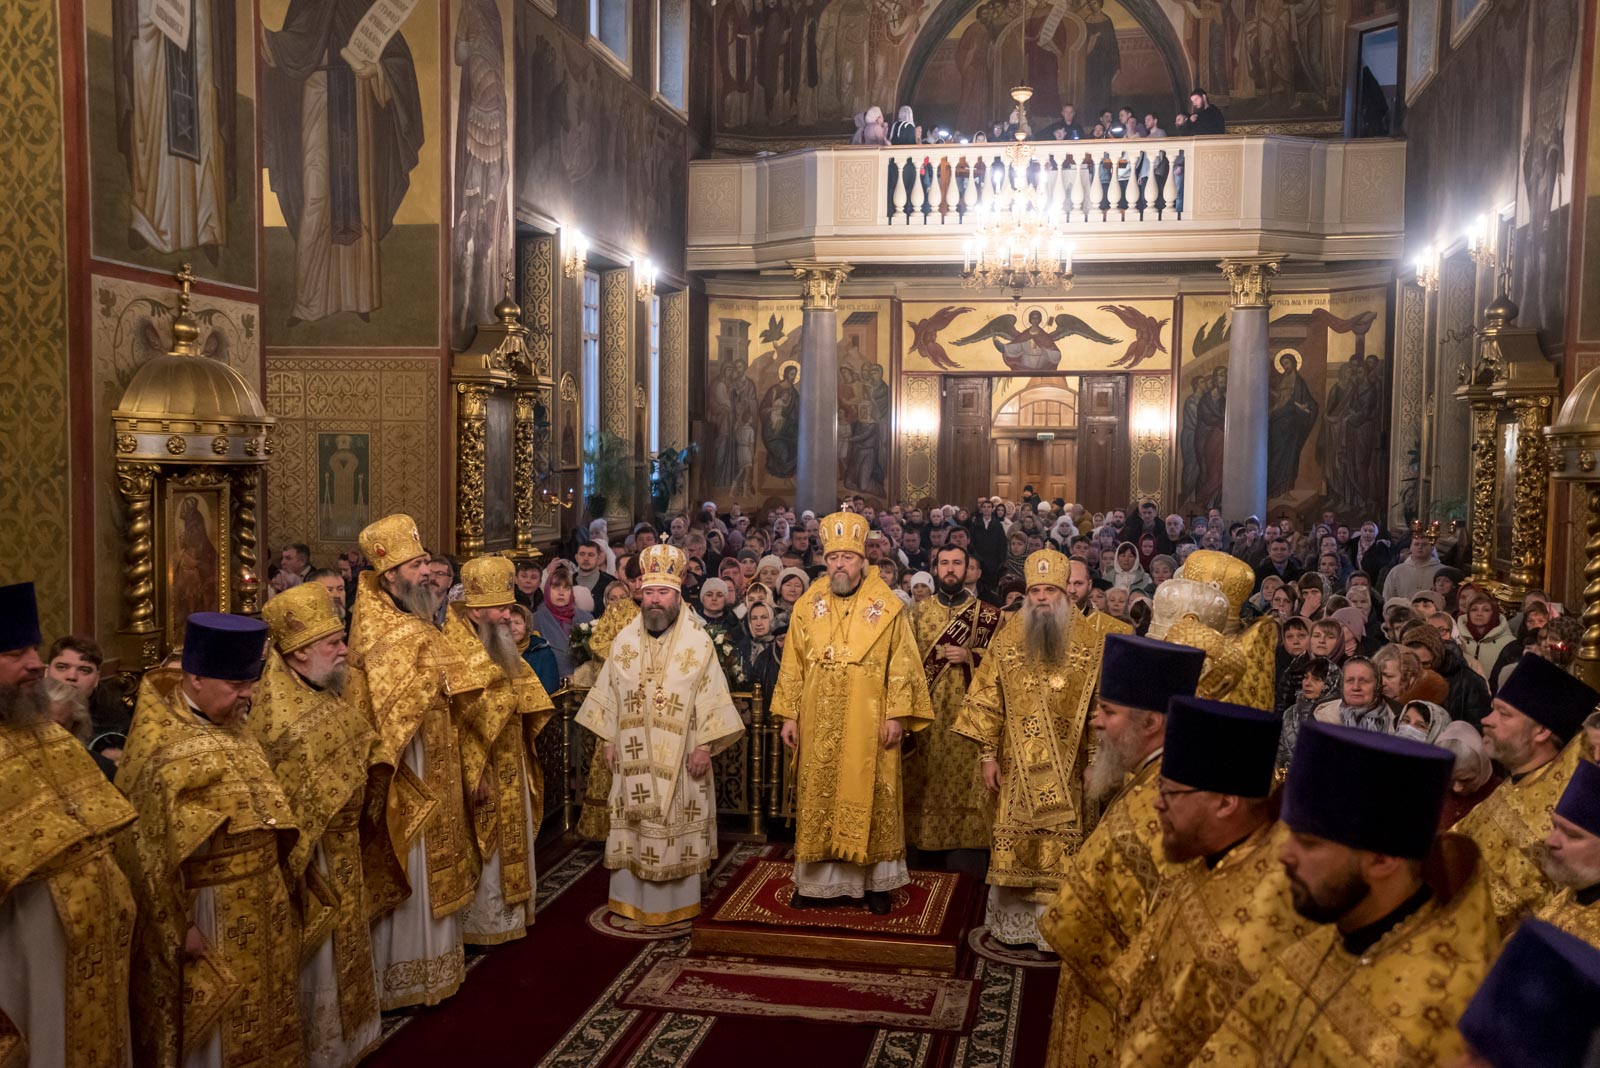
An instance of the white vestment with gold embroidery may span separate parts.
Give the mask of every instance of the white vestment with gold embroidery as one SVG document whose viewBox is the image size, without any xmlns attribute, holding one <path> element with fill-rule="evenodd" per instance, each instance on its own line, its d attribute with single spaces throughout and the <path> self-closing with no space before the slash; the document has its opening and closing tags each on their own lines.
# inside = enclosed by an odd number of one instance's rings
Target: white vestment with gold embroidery
<svg viewBox="0 0 1600 1068">
<path fill-rule="evenodd" d="M 620 630 L 576 721 L 616 748 L 616 766 L 609 799 L 610 823 L 604 865 L 613 871 L 611 907 L 620 914 L 647 924 L 673 923 L 699 913 L 699 876 L 716 856 L 716 805 L 712 773 L 696 779 L 687 774 L 687 763 L 696 747 L 707 747 L 713 755 L 735 742 L 744 729 L 708 634 L 695 614 L 681 610 L 677 621 L 658 638 L 648 635 L 642 615 Z M 682 883 L 665 900 L 659 893 L 644 894 L 645 884 Z"/>
</svg>

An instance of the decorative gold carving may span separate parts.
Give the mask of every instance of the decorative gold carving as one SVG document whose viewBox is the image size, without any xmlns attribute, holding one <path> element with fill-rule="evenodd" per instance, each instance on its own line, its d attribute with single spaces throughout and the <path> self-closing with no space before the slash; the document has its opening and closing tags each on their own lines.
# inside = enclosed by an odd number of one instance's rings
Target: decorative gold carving
<svg viewBox="0 0 1600 1068">
<path fill-rule="evenodd" d="M 1584 547 L 1584 560 L 1583 575 L 1585 583 L 1582 593 L 1583 607 L 1581 619 L 1585 629 L 1579 643 L 1577 673 L 1593 686 L 1600 681 L 1600 484 L 1590 484 L 1587 496 L 1589 517 L 1586 529 L 1587 537 Z"/>
<path fill-rule="evenodd" d="M 1547 444 L 1542 432 L 1548 421 L 1552 398 L 1546 394 L 1516 398 L 1512 401 L 1518 436 L 1511 555 L 1513 565 L 1510 576 L 1512 586 L 1522 591 L 1544 586 L 1546 497 L 1549 469 Z"/>
<path fill-rule="evenodd" d="M 802 295 L 802 309 L 836 310 L 839 288 L 854 268 L 850 265 L 839 263 L 824 263 L 808 261 L 792 261 L 791 265 L 794 275 L 801 283 Z"/>
<path fill-rule="evenodd" d="M 1279 273 L 1280 261 L 1274 258 L 1227 259 L 1221 262 L 1220 268 L 1230 285 L 1232 293 L 1231 302 L 1233 307 L 1264 307 L 1270 303 L 1271 289 L 1271 279 Z"/>
<path fill-rule="evenodd" d="M 225 435 L 216 435 L 212 441 L 212 451 L 219 455 L 224 455 L 230 450 L 230 439 Z"/>
<path fill-rule="evenodd" d="M 605 272 L 601 277 L 600 429 L 616 440 L 634 445 L 632 408 L 635 385 L 633 343 L 633 295 L 630 269 L 618 269 Z M 622 529 L 630 523 L 632 515 L 632 501 L 616 493 L 607 502 L 611 529 Z"/>
<path fill-rule="evenodd" d="M 535 377 L 545 381 L 551 380 L 554 364 L 554 315 L 556 238 L 552 235 L 542 235 L 523 239 L 522 320 L 529 332 L 527 342 L 532 372 Z"/>
<path fill-rule="evenodd" d="M 914 504 L 937 494 L 937 431 L 939 415 L 939 377 L 931 375 L 908 375 L 903 380 L 903 392 L 901 404 L 901 435 L 903 499 Z"/>
<path fill-rule="evenodd" d="M 535 514 L 538 490 L 535 462 L 537 444 L 534 420 L 535 405 L 533 392 L 528 389 L 518 390 L 515 401 L 515 440 L 513 454 L 514 477 L 515 549 L 525 553 L 534 547 Z"/>
<path fill-rule="evenodd" d="M 661 336 L 661 372 L 659 377 L 662 393 L 658 401 L 661 422 L 660 441 L 682 449 L 688 442 L 689 436 L 687 407 L 688 393 L 688 360 L 689 354 L 688 313 L 689 295 L 686 289 L 662 295 Z"/>
<path fill-rule="evenodd" d="M 1132 379 L 1132 410 L 1135 424 L 1130 465 L 1130 500 L 1153 500 L 1159 509 L 1165 510 L 1165 488 L 1168 483 L 1171 453 L 1170 404 L 1171 377 L 1164 375 L 1134 375 Z M 1153 464 L 1153 479 L 1143 477 Z"/>
<path fill-rule="evenodd" d="M 636 383 L 634 388 L 633 407 L 637 410 L 642 411 L 646 409 L 648 400 L 643 386 Z"/>
<path fill-rule="evenodd" d="M 1495 489 L 1497 476 L 1496 406 L 1491 397 L 1471 401 L 1473 436 L 1471 449 L 1472 469 L 1470 524 L 1472 556 L 1471 570 L 1473 577 L 1482 580 L 1491 580 L 1496 576 L 1493 563 L 1495 515 Z"/>
<path fill-rule="evenodd" d="M 138 463 L 117 463 L 115 472 L 119 491 L 125 502 L 126 520 L 124 539 L 124 589 L 125 619 L 122 631 L 129 634 L 151 634 L 160 630 L 156 621 L 154 543 L 154 479 L 156 468 Z"/>
<path fill-rule="evenodd" d="M 559 386 L 559 396 L 562 401 L 568 403 L 576 403 L 578 399 L 578 393 L 574 376 L 570 373 L 563 373 Z"/>
<path fill-rule="evenodd" d="M 167 451 L 174 455 L 181 455 L 185 453 L 187 449 L 187 441 L 183 436 L 174 434 L 168 437 L 166 444 Z"/>
<path fill-rule="evenodd" d="M 117 452 L 122 453 L 130 453 L 135 451 L 137 447 L 137 439 L 131 434 L 121 434 L 116 437 Z"/>
<path fill-rule="evenodd" d="M 259 472 L 255 467 L 242 466 L 234 469 L 233 482 L 233 525 L 240 598 L 239 611 L 252 616 L 260 611 L 257 598 L 259 593 L 257 495 Z"/>
<path fill-rule="evenodd" d="M 457 384 L 457 505 L 456 546 L 458 554 L 468 558 L 483 551 L 487 413 L 489 386 Z"/>
</svg>

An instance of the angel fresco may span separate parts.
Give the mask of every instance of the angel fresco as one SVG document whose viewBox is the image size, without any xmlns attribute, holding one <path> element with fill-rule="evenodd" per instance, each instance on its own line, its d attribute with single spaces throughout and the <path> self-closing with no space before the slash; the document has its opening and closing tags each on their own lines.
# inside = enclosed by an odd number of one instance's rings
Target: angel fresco
<svg viewBox="0 0 1600 1068">
<path fill-rule="evenodd" d="M 1015 315 L 1009 314 L 996 317 L 978 331 L 952 343 L 959 347 L 990 339 L 1007 367 L 1014 371 L 1030 373 L 1055 371 L 1060 364 L 1061 354 L 1057 342 L 1070 336 L 1080 336 L 1101 345 L 1117 345 L 1121 340 L 1099 333 L 1078 317 L 1064 313 L 1053 317 L 1054 329 L 1045 329 L 1043 311 L 1037 308 L 1029 310 L 1026 328 L 1018 329 Z"/>
<path fill-rule="evenodd" d="M 934 366 L 947 370 L 962 366 L 950 358 L 938 340 L 939 333 L 962 314 L 973 311 L 972 307 L 956 307 L 946 306 L 923 319 L 910 323 L 913 339 L 910 347 L 911 351 L 919 354 Z"/>
<path fill-rule="evenodd" d="M 1161 340 L 1161 331 L 1171 319 L 1156 319 L 1129 305 L 1101 305 L 1099 310 L 1113 314 L 1135 333 L 1135 338 L 1129 345 L 1123 356 L 1109 366 L 1132 369 L 1159 352 L 1168 352 Z"/>
</svg>

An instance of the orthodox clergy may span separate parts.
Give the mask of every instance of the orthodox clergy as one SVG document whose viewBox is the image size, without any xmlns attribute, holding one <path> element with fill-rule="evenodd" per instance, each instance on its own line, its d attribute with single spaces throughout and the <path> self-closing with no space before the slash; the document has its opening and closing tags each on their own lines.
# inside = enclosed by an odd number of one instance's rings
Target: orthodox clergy
<svg viewBox="0 0 1600 1068">
<path fill-rule="evenodd" d="M 1248 563 L 1222 551 L 1198 550 L 1190 554 L 1176 576 L 1158 587 L 1149 636 L 1205 650 L 1206 666 L 1195 695 L 1264 710 L 1273 710 L 1279 625 L 1269 614 L 1246 628 L 1241 623 L 1241 610 L 1255 586 L 1255 573 Z"/>
<path fill-rule="evenodd" d="M 1467 1047 L 1459 1068 L 1592 1068 L 1600 1051 L 1600 949 L 1537 919 L 1524 922 L 1512 935 L 1463 1014 L 1458 1027 Z"/>
<path fill-rule="evenodd" d="M 1108 801 L 1098 824 L 1066 865 L 1060 891 L 1039 922 L 1040 930 L 1061 961 L 1047 1063 L 1052 1066 L 1109 1064 L 1116 1048 L 1116 1018 L 1121 998 L 1109 975 L 1110 966 L 1138 932 L 1155 898 L 1178 869 L 1164 859 L 1159 846 L 1160 825 L 1155 808 L 1168 705 L 1175 696 L 1192 696 L 1206 661 L 1201 650 L 1127 635 L 1109 635 L 1105 640 L 1094 725 L 1098 745 L 1087 775 L 1086 791 Z"/>
<path fill-rule="evenodd" d="M 647 547 L 640 556 L 643 606 L 637 618 L 616 634 L 610 653 L 578 714 L 577 722 L 597 735 L 603 760 L 611 772 L 611 809 L 604 863 L 611 873 L 609 909 L 648 927 L 673 924 L 700 914 L 702 875 L 716 856 L 716 801 L 711 769 L 713 755 L 735 742 L 744 730 L 704 623 L 682 603 L 681 586 L 688 560 L 678 548 L 664 544 Z"/>
<path fill-rule="evenodd" d="M 117 854 L 137 901 L 131 1006 L 138 1066 L 174 1067 L 299 1066 L 304 1058 L 296 990 L 301 941 L 282 858 L 292 856 L 298 837 L 293 811 L 246 721 L 267 652 L 268 624 L 235 614 L 195 613 L 187 619 L 180 669 L 164 668 L 145 673 L 116 782 L 140 817 L 117 841 Z"/>
<path fill-rule="evenodd" d="M 1288 879 L 1277 854 L 1288 832 L 1277 820 L 1271 794 L 1282 720 L 1271 712 L 1197 698 L 1175 697 L 1169 706 L 1156 809 L 1160 821 L 1163 858 L 1183 867 L 1159 905 L 1113 968 L 1117 987 L 1123 991 L 1120 1063 L 1128 1068 L 1188 1065 L 1221 1023 L 1234 998 L 1257 978 L 1276 952 L 1309 932 L 1312 925 L 1296 915 Z"/>
<path fill-rule="evenodd" d="M 1089 709 L 1096 687 L 1106 635 L 1131 632 L 1131 626 L 1101 612 L 1083 613 L 1069 603 L 1069 578 L 1088 584 L 1087 565 L 1049 548 L 1033 552 L 1026 561 L 1027 604 L 992 643 L 951 731 L 976 742 L 984 785 L 998 800 L 987 880 L 990 886 L 986 918 L 991 934 L 1001 942 L 1047 948 L 1037 922 L 1060 884 L 1068 861 L 1083 839 L 1084 828 L 1083 770 L 1089 751 Z"/>
<path fill-rule="evenodd" d="M 1277 954 L 1254 984 L 1240 996 L 1195 1063 L 1237 1066 L 1449 1065 L 1462 1048 L 1454 1023 L 1486 973 L 1500 941 L 1475 845 L 1460 835 L 1434 835 L 1454 765 L 1450 751 L 1404 738 L 1312 721 L 1301 728 L 1286 782 L 1282 817 L 1290 832 L 1280 849 L 1298 913 L 1319 926 Z"/>
<path fill-rule="evenodd" d="M 1549 831 L 1549 814 L 1560 798 L 1583 752 L 1582 723 L 1600 701 L 1599 693 L 1538 655 L 1527 654 L 1501 687 L 1481 725 L 1486 751 L 1509 772 L 1507 779 L 1452 829 L 1473 838 L 1482 851 L 1492 900 L 1503 933 L 1508 933 L 1523 916 L 1538 910 L 1557 890 L 1538 863 L 1539 845 Z"/>
<path fill-rule="evenodd" d="M 793 907 L 804 908 L 865 896 L 867 907 L 880 916 L 891 911 L 890 891 L 910 882 L 903 835 L 900 756 L 903 731 L 924 728 L 933 716 L 912 630 L 901 603 L 865 559 L 866 520 L 860 515 L 842 512 L 828 516 L 820 526 L 827 574 L 796 601 L 770 714 L 783 721 L 780 735 L 797 763 L 797 819 Z"/>
<path fill-rule="evenodd" d="M 273 597 L 261 611 L 272 635 L 266 662 L 247 724 L 263 750 L 292 811 L 300 834 L 285 863 L 302 928 L 298 990 L 306 1063 L 313 1068 L 340 1068 L 354 1064 L 377 1043 L 381 1026 L 372 960 L 372 944 L 362 876 L 359 827 L 375 734 L 360 712 L 343 697 L 347 654 L 343 624 L 324 585 L 309 581 Z"/>
<path fill-rule="evenodd" d="M 461 566 L 463 598 L 450 606 L 442 634 L 463 660 L 474 687 L 458 701 L 456 719 L 469 818 L 482 868 L 473 902 L 461 913 L 464 943 L 478 945 L 498 944 L 526 936 L 536 878 L 533 851 L 543 811 L 543 779 L 532 744 L 555 710 L 552 702 L 530 666 L 519 655 L 508 624 L 515 604 L 515 563 L 502 556 L 480 556 Z"/>
<path fill-rule="evenodd" d="M 37 654 L 41 639 L 33 583 L 0 586 L 0 1064 L 50 1068 L 124 1068 L 130 1063 L 129 960 L 135 920 L 134 897 L 112 854 L 113 836 L 134 821 L 134 810 L 98 769 L 80 742 L 53 721 L 43 687 L 45 667 Z"/>
<path fill-rule="evenodd" d="M 638 556 L 627 558 L 618 580 L 627 583 L 629 596 L 613 601 L 594 624 L 588 641 L 594 664 L 601 665 L 608 658 L 615 636 L 638 617 L 640 600 L 640 572 Z M 577 830 L 580 837 L 593 841 L 604 842 L 608 839 L 609 800 L 611 789 L 611 774 L 598 747 L 592 758 Z"/>
<path fill-rule="evenodd" d="M 975 751 L 971 742 L 949 731 L 967 695 L 974 671 L 1003 622 L 999 610 L 968 592 L 964 584 L 969 553 L 960 546 L 947 546 L 935 551 L 933 562 L 935 593 L 913 609 L 913 624 L 934 715 L 933 729 L 919 733 L 904 763 L 906 840 L 922 851 L 987 850 L 990 845 L 993 820 L 980 775 L 974 766 Z"/>
<path fill-rule="evenodd" d="M 1538 917 L 1600 948 L 1600 765 L 1582 760 L 1577 766 L 1551 817 L 1552 828 L 1546 839 L 1542 865 L 1545 875 L 1561 890 L 1539 910 Z"/>
<path fill-rule="evenodd" d="M 427 579 L 429 561 L 412 517 L 397 513 L 374 522 L 360 533 L 359 544 L 374 568 L 360 575 L 350 630 L 347 693 L 379 735 L 362 831 L 363 861 L 381 1010 L 437 1003 L 455 993 L 465 973 L 459 911 L 473 901 L 478 861 L 465 820 L 460 758 L 452 717 L 451 698 L 465 699 L 476 686 L 464 662 L 434 625 L 437 602 Z"/>
</svg>

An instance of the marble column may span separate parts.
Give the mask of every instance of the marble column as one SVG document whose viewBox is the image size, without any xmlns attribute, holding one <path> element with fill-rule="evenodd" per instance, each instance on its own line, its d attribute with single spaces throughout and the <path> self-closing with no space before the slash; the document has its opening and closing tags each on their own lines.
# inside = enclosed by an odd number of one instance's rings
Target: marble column
<svg viewBox="0 0 1600 1068">
<path fill-rule="evenodd" d="M 802 320 L 803 334 L 800 359 L 798 464 L 794 506 L 797 512 L 809 508 L 821 516 L 837 510 L 841 485 L 838 472 L 837 301 L 839 287 L 853 268 L 842 263 L 794 262 L 791 266 L 802 287 Z"/>
<path fill-rule="evenodd" d="M 1271 278 L 1278 273 L 1279 262 L 1271 258 L 1227 259 L 1220 266 L 1232 289 L 1223 458 L 1223 486 L 1220 506 L 1226 519 L 1239 522 L 1254 514 L 1265 522 L 1267 503 L 1267 460 L 1271 370 L 1268 332 Z"/>
</svg>

